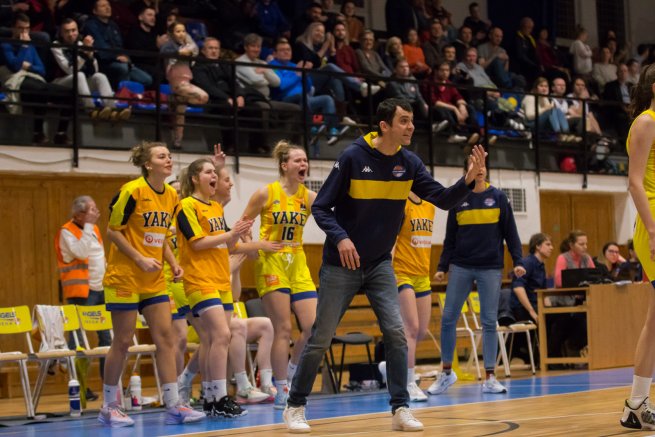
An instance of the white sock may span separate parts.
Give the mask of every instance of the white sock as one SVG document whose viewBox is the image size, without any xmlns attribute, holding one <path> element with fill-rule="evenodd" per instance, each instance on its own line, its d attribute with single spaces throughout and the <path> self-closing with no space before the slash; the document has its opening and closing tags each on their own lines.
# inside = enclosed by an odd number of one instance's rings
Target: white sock
<svg viewBox="0 0 655 437">
<path fill-rule="evenodd" d="M 202 385 L 203 397 L 206 401 L 211 402 L 212 402 L 214 398 L 212 386 L 210 381 L 202 381 L 201 384 Z"/>
<path fill-rule="evenodd" d="M 185 368 L 181 375 L 178 376 L 178 383 L 180 386 L 187 387 L 191 386 L 193 380 L 197 373 L 189 371 L 188 368 Z"/>
<path fill-rule="evenodd" d="M 238 391 L 244 390 L 250 387 L 251 385 L 249 380 L 245 371 L 243 371 L 234 374 L 236 380 L 237 388 Z"/>
<path fill-rule="evenodd" d="M 631 405 L 638 406 L 649 394 L 652 378 L 642 377 L 633 374 L 633 381 L 630 400 Z"/>
<path fill-rule="evenodd" d="M 221 379 L 223 380 L 212 380 L 211 383 L 212 388 L 213 392 L 214 400 L 217 401 L 226 396 L 227 396 L 227 388 L 226 379 Z"/>
<path fill-rule="evenodd" d="M 166 408 L 172 408 L 178 405 L 179 401 L 178 385 L 176 381 L 171 383 L 167 383 L 162 385 L 163 398 L 163 402 Z"/>
<path fill-rule="evenodd" d="M 415 383 L 415 369 L 413 368 L 408 368 L 407 376 L 407 380 L 408 384 Z"/>
<path fill-rule="evenodd" d="M 260 386 L 263 387 L 271 386 L 272 384 L 272 376 L 273 374 L 272 369 L 268 368 L 270 369 L 261 369 L 260 372 Z"/>
<path fill-rule="evenodd" d="M 275 386 L 278 393 L 283 393 L 288 384 L 287 380 L 286 379 L 284 380 L 276 380 L 275 382 Z"/>
<path fill-rule="evenodd" d="M 287 379 L 288 381 L 292 381 L 297 368 L 297 364 L 293 364 L 291 361 L 289 361 L 287 371 Z"/>
<path fill-rule="evenodd" d="M 103 384 L 103 407 L 106 407 L 110 405 L 115 405 L 119 403 L 118 393 L 119 389 L 118 385 L 109 385 Z"/>
</svg>

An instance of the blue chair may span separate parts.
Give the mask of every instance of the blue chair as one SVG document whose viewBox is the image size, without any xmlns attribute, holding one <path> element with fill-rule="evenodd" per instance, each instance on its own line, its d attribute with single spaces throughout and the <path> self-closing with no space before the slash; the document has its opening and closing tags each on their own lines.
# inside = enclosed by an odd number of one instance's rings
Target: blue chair
<svg viewBox="0 0 655 437">
<path fill-rule="evenodd" d="M 202 42 L 208 35 L 206 26 L 204 22 L 200 21 L 190 21 L 185 24 L 187 33 L 189 34 L 196 43 Z"/>
<path fill-rule="evenodd" d="M 139 94 L 143 95 L 145 91 L 144 85 L 138 82 L 132 81 L 120 81 L 118 87 L 118 92 L 124 88 L 134 94 Z M 123 109 L 129 106 L 134 106 L 140 108 L 139 103 L 133 102 L 126 102 L 116 101 L 116 109 Z"/>
<path fill-rule="evenodd" d="M 161 84 L 160 87 L 160 94 L 163 96 L 169 96 L 173 94 L 171 89 L 170 84 Z M 185 112 L 188 113 L 202 113 L 205 111 L 202 107 L 186 105 L 186 109 Z M 162 108 L 163 109 L 167 108 L 167 105 L 163 105 Z"/>
</svg>

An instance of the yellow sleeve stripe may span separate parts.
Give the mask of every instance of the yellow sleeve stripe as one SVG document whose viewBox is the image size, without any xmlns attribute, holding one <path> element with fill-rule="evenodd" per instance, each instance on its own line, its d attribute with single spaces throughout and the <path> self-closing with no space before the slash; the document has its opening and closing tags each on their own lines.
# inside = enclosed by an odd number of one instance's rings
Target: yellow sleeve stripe
<svg viewBox="0 0 655 437">
<path fill-rule="evenodd" d="M 363 180 L 353 179 L 351 182 L 349 192 L 350 197 L 354 199 L 375 199 L 398 200 L 406 200 L 412 185 L 413 180 L 401 181 L 390 181 L 368 180 Z"/>
<path fill-rule="evenodd" d="M 498 223 L 500 215 L 500 208 L 491 208 L 489 209 L 472 209 L 458 212 L 456 216 L 458 224 L 461 226 L 470 225 L 489 224 Z"/>
</svg>

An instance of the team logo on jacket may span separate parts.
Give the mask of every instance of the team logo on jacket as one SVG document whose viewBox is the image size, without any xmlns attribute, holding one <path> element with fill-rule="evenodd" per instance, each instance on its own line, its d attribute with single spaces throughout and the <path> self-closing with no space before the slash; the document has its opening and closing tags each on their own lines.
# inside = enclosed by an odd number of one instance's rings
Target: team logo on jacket
<svg viewBox="0 0 655 437">
<path fill-rule="evenodd" d="M 461 204 L 461 208 L 464 208 L 469 206 L 469 203 L 468 202 L 464 202 Z"/>
<path fill-rule="evenodd" d="M 487 198 L 484 200 L 484 204 L 488 207 L 491 207 L 495 205 L 495 199 L 491 198 Z"/>
<path fill-rule="evenodd" d="M 396 165 L 392 170 L 392 173 L 394 177 L 398 178 L 402 177 L 405 173 L 406 171 L 405 167 L 404 167 L 400 165 Z"/>
</svg>

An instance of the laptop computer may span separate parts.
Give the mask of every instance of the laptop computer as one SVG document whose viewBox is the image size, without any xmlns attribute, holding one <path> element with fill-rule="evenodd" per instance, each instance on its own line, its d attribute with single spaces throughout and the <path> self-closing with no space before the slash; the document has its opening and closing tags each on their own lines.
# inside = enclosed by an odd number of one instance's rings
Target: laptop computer
<svg viewBox="0 0 655 437">
<path fill-rule="evenodd" d="M 639 276 L 640 268 L 640 263 L 636 262 L 626 261 L 619 266 L 619 270 L 617 275 L 615 281 L 636 281 Z"/>
<path fill-rule="evenodd" d="M 573 288 L 590 284 L 595 284 L 604 282 L 602 276 L 598 270 L 594 268 L 579 268 L 577 269 L 570 269 L 562 270 L 561 275 L 561 283 L 563 288 Z"/>
</svg>

